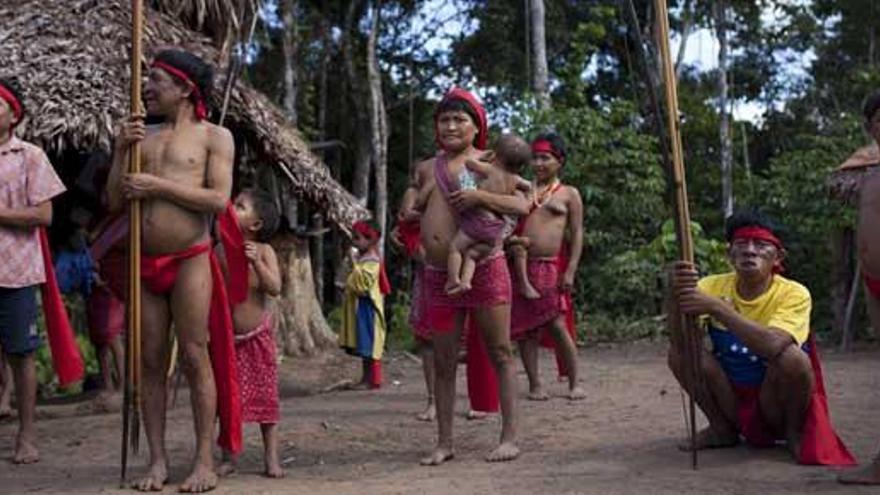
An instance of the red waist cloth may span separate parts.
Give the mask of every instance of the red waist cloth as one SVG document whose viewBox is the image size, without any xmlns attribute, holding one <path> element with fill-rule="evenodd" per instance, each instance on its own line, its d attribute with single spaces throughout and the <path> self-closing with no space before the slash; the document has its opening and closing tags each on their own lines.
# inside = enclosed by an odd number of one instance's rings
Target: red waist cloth
<svg viewBox="0 0 880 495">
<path fill-rule="evenodd" d="M 276 423 L 280 420 L 277 369 L 277 355 L 271 313 L 266 313 L 261 322 L 255 329 L 244 335 L 236 335 L 235 340 L 237 370 L 240 378 L 242 418 L 244 422 L 267 424 Z"/>
<path fill-rule="evenodd" d="M 798 458 L 799 464 L 844 466 L 855 465 L 856 461 L 834 430 L 830 418 L 821 365 L 816 347 L 815 340 L 811 333 L 809 343 L 809 355 L 815 379 L 815 385 L 801 434 L 801 446 Z M 772 447 L 777 441 L 784 440 L 768 429 L 761 416 L 759 401 L 759 387 L 733 386 L 737 397 L 737 419 L 740 432 L 749 444 L 758 447 Z"/>
<path fill-rule="evenodd" d="M 82 379 L 84 372 L 84 364 L 66 310 L 56 279 L 46 228 L 38 228 L 41 250 L 41 254 L 45 270 L 46 282 L 40 286 L 42 302 L 53 367 L 58 377 L 60 386 L 65 387 Z"/>
<path fill-rule="evenodd" d="M 880 278 L 876 278 L 868 274 L 863 272 L 863 278 L 865 286 L 867 290 L 875 299 L 880 300 Z"/>
<path fill-rule="evenodd" d="M 181 263 L 186 260 L 205 253 L 209 253 L 213 287 L 208 321 L 209 341 L 209 349 L 217 394 L 217 409 L 220 422 L 220 434 L 217 443 L 228 452 L 239 453 L 242 448 L 241 393 L 235 364 L 236 360 L 231 312 L 223 275 L 216 257 L 211 250 L 210 242 L 193 246 L 181 252 L 156 256 L 142 255 L 141 271 L 142 281 L 150 292 L 161 294 L 169 292 L 174 286 Z"/>
<path fill-rule="evenodd" d="M 399 239 L 403 245 L 405 253 L 408 258 L 412 258 L 419 248 L 421 244 L 420 231 L 420 219 L 414 219 L 401 222 L 398 223 L 397 228 Z"/>
</svg>

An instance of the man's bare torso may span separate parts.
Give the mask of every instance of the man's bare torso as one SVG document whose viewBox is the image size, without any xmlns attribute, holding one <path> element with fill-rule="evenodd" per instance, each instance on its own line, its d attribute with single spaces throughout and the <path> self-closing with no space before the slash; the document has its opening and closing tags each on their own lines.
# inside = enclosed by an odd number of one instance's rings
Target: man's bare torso
<svg viewBox="0 0 880 495">
<path fill-rule="evenodd" d="M 176 129 L 165 126 L 150 127 L 142 145 L 143 172 L 150 174 L 184 185 L 205 187 L 209 154 L 209 145 L 215 126 L 203 123 Z M 149 254 L 161 254 L 177 252 L 209 239 L 209 215 L 193 211 L 175 203 L 162 199 L 143 200 L 143 251 Z"/>
<path fill-rule="evenodd" d="M 527 219 L 522 235 L 529 238 L 530 244 L 528 253 L 530 257 L 538 258 L 555 257 L 559 252 L 564 241 L 568 225 L 568 217 L 572 192 L 570 186 L 563 186 L 553 194 L 545 204 L 532 212 Z"/>
</svg>

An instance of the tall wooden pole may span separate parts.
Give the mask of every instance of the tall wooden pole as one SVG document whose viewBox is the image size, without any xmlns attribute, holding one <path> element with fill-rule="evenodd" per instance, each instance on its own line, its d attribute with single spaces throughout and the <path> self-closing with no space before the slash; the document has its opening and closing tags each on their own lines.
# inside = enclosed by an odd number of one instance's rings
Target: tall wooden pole
<svg viewBox="0 0 880 495">
<path fill-rule="evenodd" d="M 124 392 L 121 481 L 125 481 L 127 466 L 127 455 L 130 441 L 132 449 L 136 454 L 138 450 L 141 401 L 141 288 L 140 282 L 141 274 L 141 200 L 133 199 L 130 204 L 129 279 L 127 315 L 128 323 L 128 334 L 126 344 L 126 382 Z M 143 50 L 142 46 L 143 28 L 143 0 L 132 0 L 131 7 L 132 22 L 130 107 L 130 116 L 135 117 L 143 117 L 142 100 L 141 95 Z M 133 142 L 129 150 L 129 173 L 140 173 L 141 167 L 140 142 Z"/>
<path fill-rule="evenodd" d="M 694 263 L 694 250 L 691 232 L 679 114 L 676 78 L 669 48 L 669 30 L 666 0 L 654 0 L 659 30 L 659 45 L 664 77 L 667 112 L 668 128 L 670 135 L 673 165 L 672 170 L 674 186 L 676 228 L 681 261 Z M 695 396 L 700 389 L 702 341 L 698 333 L 695 318 L 669 314 L 670 318 L 679 318 L 685 350 L 686 368 L 686 380 L 689 386 L 689 431 L 693 468 L 697 469 L 696 418 Z"/>
</svg>

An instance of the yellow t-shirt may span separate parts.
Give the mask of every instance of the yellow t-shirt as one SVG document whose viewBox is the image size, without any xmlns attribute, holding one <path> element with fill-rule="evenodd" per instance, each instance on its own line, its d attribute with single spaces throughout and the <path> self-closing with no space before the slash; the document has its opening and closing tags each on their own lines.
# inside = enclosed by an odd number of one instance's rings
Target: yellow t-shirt
<svg viewBox="0 0 880 495">
<path fill-rule="evenodd" d="M 698 287 L 704 292 L 732 304 L 736 311 L 743 316 L 766 327 L 774 328 L 788 332 L 800 347 L 807 341 L 810 329 L 811 297 L 809 292 L 803 285 L 779 275 L 774 275 L 771 285 L 765 293 L 753 300 L 744 300 L 737 293 L 735 286 L 736 276 L 735 272 L 704 277 L 698 283 Z M 719 322 L 712 320 L 709 325 L 720 330 L 726 330 Z"/>
</svg>

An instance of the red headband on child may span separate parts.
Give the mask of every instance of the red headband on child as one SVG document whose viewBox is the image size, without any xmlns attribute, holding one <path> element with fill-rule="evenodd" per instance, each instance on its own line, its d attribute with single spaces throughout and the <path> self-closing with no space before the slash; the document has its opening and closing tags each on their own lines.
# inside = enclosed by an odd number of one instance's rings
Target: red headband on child
<svg viewBox="0 0 880 495">
<path fill-rule="evenodd" d="M 151 67 L 160 68 L 179 80 L 185 83 L 191 91 L 190 97 L 195 106 L 195 112 L 197 120 L 204 120 L 207 116 L 207 107 L 198 85 L 194 82 L 186 72 L 162 61 L 154 61 Z"/>
<path fill-rule="evenodd" d="M 352 225 L 352 230 L 365 237 L 367 237 L 375 240 L 380 237 L 380 233 L 378 229 L 372 226 L 368 223 L 363 221 L 359 221 Z"/>
<path fill-rule="evenodd" d="M 0 83 L 0 98 L 6 101 L 11 107 L 15 121 L 12 126 L 13 128 L 22 120 L 23 114 L 23 109 L 21 103 L 11 91 Z"/>
<path fill-rule="evenodd" d="M 564 164 L 565 158 L 554 146 L 550 140 L 540 139 L 533 142 L 531 146 L 532 153 L 547 153 L 552 155 L 555 159 L 561 163 L 559 164 Z"/>
</svg>

